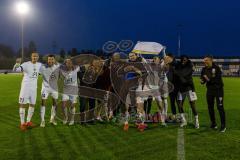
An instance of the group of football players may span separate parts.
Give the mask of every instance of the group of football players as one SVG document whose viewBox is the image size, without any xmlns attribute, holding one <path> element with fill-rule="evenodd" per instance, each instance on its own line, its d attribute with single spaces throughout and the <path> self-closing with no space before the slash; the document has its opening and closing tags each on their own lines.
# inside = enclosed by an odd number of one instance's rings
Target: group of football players
<svg viewBox="0 0 240 160">
<path fill-rule="evenodd" d="M 188 56 L 183 55 L 178 62 L 171 53 L 162 58 L 155 56 L 152 61 L 147 60 L 135 53 L 130 52 L 127 59 L 122 59 L 120 53 L 114 53 L 110 59 L 106 60 L 98 58 L 94 59 L 83 64 L 81 60 L 72 58 L 66 58 L 63 64 L 57 63 L 54 55 L 48 55 L 46 65 L 38 62 L 39 57 L 38 53 L 31 53 L 31 61 L 25 62 L 13 69 L 18 72 L 23 72 L 23 77 L 19 99 L 20 129 L 24 131 L 35 126 L 31 120 L 33 115 L 37 97 L 37 86 L 38 76 L 42 74 L 42 80 L 40 115 L 41 119 L 40 127 L 45 127 L 45 112 L 48 99 L 50 95 L 52 99 L 52 104 L 50 120 L 50 124 L 57 125 L 57 110 L 58 106 L 62 108 L 61 113 L 62 124 L 74 125 L 77 122 L 81 122 L 82 124 L 89 123 L 96 121 L 108 120 L 116 117 L 119 112 L 124 116 L 124 126 L 123 128 L 126 132 L 129 128 L 130 112 L 135 111 L 136 117 L 135 124 L 139 131 L 143 131 L 147 128 L 146 121 L 151 120 L 150 116 L 152 105 L 152 101 L 155 99 L 158 109 L 159 122 L 165 126 L 169 122 L 168 109 L 168 96 L 170 100 L 172 114 L 171 122 L 177 119 L 176 104 L 177 104 L 180 117 L 180 127 L 187 126 L 187 121 L 184 112 L 184 101 L 187 97 L 194 117 L 194 125 L 197 130 L 200 126 L 196 104 L 197 96 L 195 90 L 193 79 L 194 66 Z M 202 70 L 200 79 L 202 84 L 206 83 L 207 89 L 207 99 L 208 107 L 211 123 L 211 128 L 216 129 L 217 125 L 215 118 L 214 107 L 214 102 L 216 98 L 217 106 L 220 115 L 221 123 L 220 131 L 224 133 L 226 129 L 225 118 L 225 113 L 223 105 L 223 83 L 221 75 L 221 70 L 213 61 L 212 56 L 205 56 L 203 61 L 205 66 Z M 79 100 L 80 110 L 79 114 L 75 111 Z M 28 104 L 28 110 L 25 122 L 25 113 Z M 76 121 L 76 116 L 80 117 L 79 121 Z M 62 87 L 58 82 L 62 80 Z M 61 96 L 61 103 L 58 102 Z M 100 113 L 104 110 L 104 114 Z"/>
</svg>

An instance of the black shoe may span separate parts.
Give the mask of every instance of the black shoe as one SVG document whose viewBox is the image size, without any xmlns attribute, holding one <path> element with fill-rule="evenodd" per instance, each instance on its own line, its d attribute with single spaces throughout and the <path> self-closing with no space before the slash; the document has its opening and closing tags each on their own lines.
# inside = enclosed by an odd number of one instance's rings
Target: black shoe
<svg viewBox="0 0 240 160">
<path fill-rule="evenodd" d="M 220 132 L 223 133 L 225 133 L 226 129 L 226 127 L 224 126 L 220 128 Z"/>
<path fill-rule="evenodd" d="M 81 125 L 86 126 L 87 125 L 86 122 L 80 122 Z"/>
<path fill-rule="evenodd" d="M 93 120 L 89 121 L 85 124 L 90 125 L 95 125 L 97 123 Z"/>
<path fill-rule="evenodd" d="M 217 129 L 218 128 L 216 124 L 211 124 L 210 128 L 215 129 Z"/>
</svg>

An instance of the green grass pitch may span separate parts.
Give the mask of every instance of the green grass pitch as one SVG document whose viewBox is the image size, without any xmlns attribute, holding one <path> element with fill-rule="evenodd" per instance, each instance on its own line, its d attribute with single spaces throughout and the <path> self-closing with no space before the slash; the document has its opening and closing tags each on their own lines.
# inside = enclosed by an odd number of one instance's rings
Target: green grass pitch
<svg viewBox="0 0 240 160">
<path fill-rule="evenodd" d="M 38 127 L 23 133 L 19 129 L 18 98 L 21 80 L 21 75 L 7 74 L 9 75 L 0 75 L 0 159 L 19 159 L 23 160 L 32 159 L 81 159 L 85 160 L 90 159 L 102 160 L 119 159 L 125 160 L 128 159 L 159 159 L 174 160 L 178 158 L 177 144 L 178 134 L 178 126 L 174 125 L 170 125 L 165 128 L 158 126 L 154 126 L 142 133 L 138 132 L 135 128 L 130 128 L 128 132 L 124 132 L 121 127 L 110 124 L 100 124 L 84 126 L 76 125 L 71 127 L 60 124 L 55 127 L 47 124 L 46 128 L 42 128 Z M 195 82 L 198 97 L 197 106 L 199 112 L 200 124 L 200 129 L 196 130 L 190 125 L 184 129 L 184 141 L 185 159 L 190 160 L 229 160 L 231 159 L 236 160 L 240 159 L 240 78 L 224 78 L 225 88 L 225 105 L 227 121 L 227 129 L 226 133 L 221 133 L 209 129 L 209 119 L 205 97 L 205 87 L 201 86 L 198 79 L 196 77 Z M 39 124 L 39 109 L 40 99 L 39 95 L 37 105 L 33 119 L 34 123 Z M 46 120 L 49 120 L 50 105 L 47 110 Z M 39 93 L 41 83 L 39 80 Z M 216 117 L 219 117 L 218 112 L 216 112 Z"/>
</svg>

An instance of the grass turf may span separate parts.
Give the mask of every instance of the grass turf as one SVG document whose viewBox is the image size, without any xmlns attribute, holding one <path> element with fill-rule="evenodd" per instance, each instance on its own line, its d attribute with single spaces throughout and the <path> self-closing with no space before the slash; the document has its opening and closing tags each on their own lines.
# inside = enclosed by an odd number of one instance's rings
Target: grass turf
<svg viewBox="0 0 240 160">
<path fill-rule="evenodd" d="M 47 124 L 46 128 L 42 128 L 38 127 L 23 133 L 19 129 L 18 98 L 21 80 L 21 75 L 8 74 L 10 75 L 0 75 L 0 131 L 0 159 L 85 159 L 94 159 L 98 160 L 105 159 L 170 159 L 177 159 L 177 140 L 178 126 L 172 125 L 165 128 L 158 126 L 154 126 L 142 133 L 138 132 L 135 128 L 130 128 L 128 132 L 124 132 L 121 127 L 109 124 L 100 124 L 83 126 L 77 125 L 69 127 L 61 124 L 54 126 Z M 208 160 L 222 159 L 226 160 L 235 159 L 240 159 L 239 149 L 240 147 L 240 110 L 239 106 L 240 102 L 240 94 L 239 90 L 240 86 L 240 79 L 236 78 L 224 78 L 225 88 L 225 105 L 227 120 L 227 129 L 226 133 L 222 134 L 217 131 L 209 130 L 209 120 L 205 97 L 205 87 L 200 86 L 198 79 L 195 79 L 195 83 L 198 97 L 197 106 L 199 112 L 200 124 L 201 128 L 197 130 L 190 125 L 184 129 L 185 147 L 185 156 L 187 160 L 200 159 Z M 38 95 L 38 100 L 33 120 L 34 123 L 39 124 L 39 108 L 40 100 Z M 50 106 L 47 109 L 46 121 L 49 119 Z M 218 113 L 216 110 L 216 117 L 219 118 Z M 40 92 L 40 81 L 38 91 Z"/>
</svg>

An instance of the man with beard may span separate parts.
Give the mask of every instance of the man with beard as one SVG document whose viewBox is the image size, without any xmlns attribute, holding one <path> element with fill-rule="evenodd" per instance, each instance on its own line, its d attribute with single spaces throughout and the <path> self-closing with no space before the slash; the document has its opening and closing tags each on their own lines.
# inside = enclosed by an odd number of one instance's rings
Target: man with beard
<svg viewBox="0 0 240 160">
<path fill-rule="evenodd" d="M 192 62 L 189 60 L 188 56 L 184 55 L 182 55 L 180 59 L 181 60 L 179 64 L 177 65 L 176 70 L 176 74 L 178 77 L 179 82 L 179 86 L 178 99 L 181 110 L 180 112 L 182 120 L 180 127 L 183 127 L 187 125 L 187 122 L 184 116 L 183 109 L 183 103 L 186 97 L 188 98 L 192 111 L 195 117 L 195 122 L 194 124 L 196 129 L 200 128 L 199 127 L 199 123 L 197 110 L 196 109 L 195 102 L 197 99 L 197 98 L 193 81 L 192 75 L 193 71 L 194 71 Z"/>
<path fill-rule="evenodd" d="M 52 100 L 52 104 L 51 113 L 50 123 L 54 125 L 57 125 L 56 118 L 56 114 L 58 95 L 58 84 L 57 84 L 59 76 L 59 64 L 56 63 L 55 56 L 50 54 L 47 58 L 47 63 L 46 65 L 42 65 L 40 69 L 40 73 L 42 74 L 43 80 L 42 84 L 41 95 L 42 99 L 40 112 L 41 118 L 41 122 L 40 127 L 45 127 L 45 108 L 48 97 L 51 96 Z"/>
</svg>

